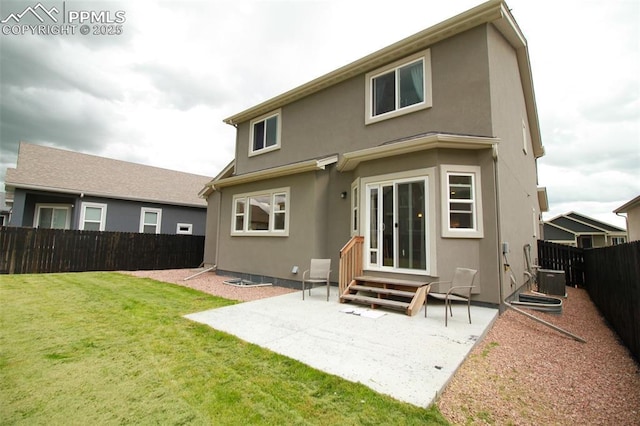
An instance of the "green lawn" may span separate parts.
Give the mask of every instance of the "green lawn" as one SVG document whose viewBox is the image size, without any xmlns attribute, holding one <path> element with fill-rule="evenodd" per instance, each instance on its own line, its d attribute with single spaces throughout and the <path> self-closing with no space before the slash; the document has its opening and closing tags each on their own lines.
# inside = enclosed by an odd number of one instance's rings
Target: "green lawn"
<svg viewBox="0 0 640 426">
<path fill-rule="evenodd" d="M 396 401 L 362 386 L 319 371 L 298 362 L 183 318 L 186 314 L 236 303 L 175 285 L 113 273 L 78 273 L 74 274 L 0 275 L 0 424 L 270 424 L 274 425 L 291 424 L 447 424 L 435 407 L 427 410 Z"/>
</svg>

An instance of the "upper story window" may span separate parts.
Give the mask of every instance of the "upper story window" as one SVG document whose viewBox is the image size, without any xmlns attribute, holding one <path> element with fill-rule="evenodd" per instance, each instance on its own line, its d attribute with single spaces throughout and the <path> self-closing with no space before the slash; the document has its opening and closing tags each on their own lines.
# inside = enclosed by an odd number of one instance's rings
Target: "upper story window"
<svg viewBox="0 0 640 426">
<path fill-rule="evenodd" d="M 92 203 L 82 203 L 82 207 L 80 221 L 80 230 L 104 231 L 106 224 L 106 214 L 107 206 L 106 204 Z"/>
<path fill-rule="evenodd" d="M 276 111 L 255 119 L 250 122 L 250 135 L 249 156 L 256 155 L 276 150 L 280 148 L 280 118 L 281 114 L 280 110 Z"/>
<path fill-rule="evenodd" d="M 427 108 L 432 106 L 431 89 L 431 77 L 430 50 L 427 50 L 403 59 L 371 72 L 366 75 L 366 109 L 365 122 L 368 124 Z"/>
<path fill-rule="evenodd" d="M 289 188 L 283 188 L 256 193 L 244 194 L 239 194 L 233 197 L 232 230 L 232 235 L 277 235 L 284 236 L 288 235 L 289 207 Z"/>
<path fill-rule="evenodd" d="M 443 237 L 479 238 L 483 237 L 480 172 L 480 168 L 475 166 L 447 166 L 443 165 L 441 178 L 443 199 L 442 200 L 442 213 Z"/>
<path fill-rule="evenodd" d="M 141 216 L 140 223 L 139 232 L 144 233 L 151 233 L 160 234 L 161 230 L 161 222 L 162 210 L 160 209 L 143 207 L 141 210 Z"/>
</svg>

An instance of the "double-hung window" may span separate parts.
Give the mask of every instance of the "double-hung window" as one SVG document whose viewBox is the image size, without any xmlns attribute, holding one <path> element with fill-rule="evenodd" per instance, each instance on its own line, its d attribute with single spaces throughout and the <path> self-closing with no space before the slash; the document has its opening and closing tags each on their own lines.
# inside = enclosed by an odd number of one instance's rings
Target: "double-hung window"
<svg viewBox="0 0 640 426">
<path fill-rule="evenodd" d="M 107 206 L 106 204 L 92 203 L 82 203 L 82 207 L 80 221 L 80 230 L 104 231 L 106 224 L 106 214 Z"/>
<path fill-rule="evenodd" d="M 481 184 L 480 179 L 480 168 L 475 166 L 447 166 L 443 165 L 441 177 L 443 198 L 442 202 L 443 232 L 443 237 L 481 238 L 483 234 L 482 221 L 482 207 L 480 191 Z"/>
<path fill-rule="evenodd" d="M 426 50 L 369 73 L 366 76 L 366 124 L 373 123 L 378 121 L 430 107 L 432 104 L 431 91 L 430 50 Z"/>
<path fill-rule="evenodd" d="M 141 210 L 141 214 L 139 232 L 142 233 L 151 233 L 160 234 L 161 231 L 162 209 L 143 207 Z"/>
<path fill-rule="evenodd" d="M 256 155 L 272 151 L 280 148 L 280 110 L 276 111 L 250 121 L 250 143 L 249 156 Z"/>
<path fill-rule="evenodd" d="M 232 226 L 232 235 L 272 235 L 284 236 L 288 235 L 289 208 L 290 204 L 289 195 L 289 188 L 282 188 L 273 190 L 261 192 L 244 194 L 239 194 L 233 197 Z"/>
</svg>

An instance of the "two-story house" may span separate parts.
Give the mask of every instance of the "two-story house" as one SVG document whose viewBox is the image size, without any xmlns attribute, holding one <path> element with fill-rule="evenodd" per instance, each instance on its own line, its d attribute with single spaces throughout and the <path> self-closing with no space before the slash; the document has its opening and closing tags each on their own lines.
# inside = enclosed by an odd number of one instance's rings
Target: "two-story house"
<svg viewBox="0 0 640 426">
<path fill-rule="evenodd" d="M 217 266 L 218 272 L 281 284 L 300 284 L 294 266 L 304 269 L 312 258 L 332 258 L 332 281 L 338 281 L 339 250 L 353 237 L 362 237 L 363 245 L 359 261 L 368 275 L 426 281 L 451 279 L 455 266 L 478 269 L 474 302 L 497 305 L 517 290 L 510 273 L 522 278 L 525 265 L 523 246 L 535 246 L 546 201 L 545 188 L 537 188 L 536 161 L 543 153 L 526 40 L 504 1 L 490 1 L 224 120 L 237 129 L 235 160 L 201 191 L 208 203 L 205 263 Z"/>
</svg>

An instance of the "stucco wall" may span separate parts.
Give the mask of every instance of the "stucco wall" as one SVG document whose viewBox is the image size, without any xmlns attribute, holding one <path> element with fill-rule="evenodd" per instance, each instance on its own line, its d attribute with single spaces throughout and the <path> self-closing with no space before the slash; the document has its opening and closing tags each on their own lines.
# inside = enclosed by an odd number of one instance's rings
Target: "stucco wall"
<svg viewBox="0 0 640 426">
<path fill-rule="evenodd" d="M 498 149 L 497 171 L 500 194 L 499 205 L 500 236 L 502 242 L 508 242 L 510 251 L 503 260 L 509 264 L 512 271 L 503 269 L 503 297 L 510 296 L 524 281 L 525 260 L 523 248 L 527 243 L 532 245 L 531 253 L 534 261 L 537 252 L 536 245 L 539 230 L 537 219 L 540 214 L 537 196 L 537 174 L 525 104 L 524 95 L 515 51 L 503 37 L 490 25 L 488 34 L 489 48 L 489 63 L 491 70 L 491 100 L 493 133 L 501 139 Z M 511 271 L 516 280 L 516 285 L 511 285 Z M 526 142 L 523 138 L 523 120 L 525 129 Z"/>
<path fill-rule="evenodd" d="M 640 205 L 630 209 L 627 213 L 627 220 L 628 238 L 628 242 L 640 240 Z"/>
<path fill-rule="evenodd" d="M 360 75 L 281 108 L 281 149 L 249 158 L 248 154 L 249 138 L 249 122 L 238 124 L 236 147 L 236 175 L 327 155 L 347 152 L 370 147 L 405 137 L 432 131 L 490 136 L 492 132 L 488 75 L 486 27 L 481 26 L 431 46 L 431 58 L 433 106 L 427 109 L 365 126 L 365 74 Z"/>
<path fill-rule="evenodd" d="M 297 281 L 301 280 L 303 271 L 308 268 L 310 258 L 323 258 L 327 257 L 332 259 L 332 280 L 337 281 L 339 252 L 335 250 L 335 243 L 330 244 L 329 236 L 335 233 L 329 220 L 335 213 L 329 200 L 336 204 L 340 204 L 339 194 L 329 194 L 330 169 L 281 178 L 271 179 L 254 183 L 221 188 L 220 222 L 219 233 L 220 242 L 217 257 L 217 267 L 221 270 L 268 276 Z M 263 236 L 247 235 L 243 236 L 231 235 L 232 203 L 234 194 L 242 194 L 287 187 L 290 191 L 289 230 L 288 236 Z M 300 266 L 298 275 L 290 273 L 293 266 Z"/>
</svg>

